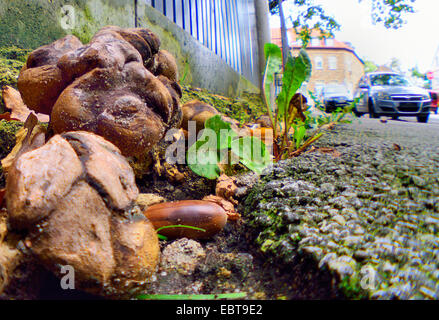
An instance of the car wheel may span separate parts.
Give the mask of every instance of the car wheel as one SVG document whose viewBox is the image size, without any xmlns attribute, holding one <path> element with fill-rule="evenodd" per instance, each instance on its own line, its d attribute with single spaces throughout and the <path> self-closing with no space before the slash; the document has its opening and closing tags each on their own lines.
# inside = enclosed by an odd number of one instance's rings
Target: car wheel
<svg viewBox="0 0 439 320">
<path fill-rule="evenodd" d="M 370 118 L 376 119 L 380 117 L 379 116 L 375 111 L 374 106 L 372 100 L 369 100 L 369 110 Z"/>
<path fill-rule="evenodd" d="M 417 121 L 420 123 L 427 123 L 429 118 L 429 114 L 423 114 L 418 116 L 417 117 Z"/>
<path fill-rule="evenodd" d="M 359 112 L 355 106 L 353 109 L 354 110 L 352 110 L 355 115 L 355 116 L 360 117 L 364 114 L 360 112 Z"/>
</svg>

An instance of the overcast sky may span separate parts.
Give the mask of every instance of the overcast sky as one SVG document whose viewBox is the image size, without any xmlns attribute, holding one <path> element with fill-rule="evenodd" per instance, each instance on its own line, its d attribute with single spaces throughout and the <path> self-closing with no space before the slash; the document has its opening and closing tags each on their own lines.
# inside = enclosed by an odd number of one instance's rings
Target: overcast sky
<svg viewBox="0 0 439 320">
<path fill-rule="evenodd" d="M 387 29 L 385 27 L 372 24 L 370 8 L 370 0 L 363 0 L 361 4 L 356 0 L 314 0 L 315 3 L 322 5 L 327 13 L 332 15 L 341 26 L 340 30 L 334 34 L 338 40 L 351 42 L 359 56 L 364 59 L 371 60 L 380 65 L 389 63 L 393 57 L 397 58 L 401 63 L 403 70 L 418 66 L 421 72 L 426 72 L 430 70 L 434 55 L 439 45 L 439 0 L 416 0 L 414 6 L 417 13 L 405 15 L 407 23 L 399 30 Z M 279 26 L 279 19 L 271 17 L 271 27 Z M 291 1 L 286 1 L 287 10 Z M 295 8 L 291 6 L 292 11 Z"/>
</svg>

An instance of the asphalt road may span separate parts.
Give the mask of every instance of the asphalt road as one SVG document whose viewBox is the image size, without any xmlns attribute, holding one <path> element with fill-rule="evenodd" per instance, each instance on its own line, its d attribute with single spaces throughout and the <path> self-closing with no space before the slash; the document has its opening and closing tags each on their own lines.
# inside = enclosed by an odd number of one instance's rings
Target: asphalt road
<svg viewBox="0 0 439 320">
<path fill-rule="evenodd" d="M 428 123 L 431 124 L 438 126 L 439 126 L 439 114 L 435 114 L 431 113 L 429 119 Z M 403 117 L 397 120 L 407 122 L 417 122 L 417 121 L 416 117 Z M 392 121 L 391 119 L 390 121 Z"/>
<path fill-rule="evenodd" d="M 433 146 L 439 151 L 439 115 L 431 114 L 430 119 L 428 123 L 418 123 L 416 117 L 411 117 L 401 118 L 397 120 L 393 120 L 390 118 L 382 117 L 379 119 L 370 119 L 368 115 L 355 119 L 350 126 L 353 134 L 359 136 L 371 134 L 377 139 L 404 145 L 408 145 L 415 146 L 424 145 L 429 148 Z"/>
</svg>

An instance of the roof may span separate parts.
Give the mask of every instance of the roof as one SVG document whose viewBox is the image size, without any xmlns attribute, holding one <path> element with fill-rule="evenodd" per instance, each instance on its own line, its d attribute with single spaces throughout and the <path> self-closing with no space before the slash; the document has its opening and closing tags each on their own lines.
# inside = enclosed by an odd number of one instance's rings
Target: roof
<svg viewBox="0 0 439 320">
<path fill-rule="evenodd" d="M 363 60 L 359 57 L 350 43 L 340 41 L 332 37 L 333 42 L 329 47 L 324 39 L 320 39 L 319 46 L 314 46 L 310 43 L 306 48 L 308 50 L 319 50 L 323 49 L 328 50 L 342 50 L 347 51 L 353 53 L 356 58 L 363 64 L 364 64 Z M 289 28 L 287 32 L 290 43 L 293 43 L 293 46 L 289 46 L 293 49 L 299 49 L 302 47 L 296 43 L 297 35 L 294 28 Z M 271 28 L 271 36 L 272 42 L 280 46 L 282 45 L 281 40 L 281 28 Z M 322 33 L 318 30 L 313 30 L 311 33 L 311 37 L 320 37 Z"/>
</svg>

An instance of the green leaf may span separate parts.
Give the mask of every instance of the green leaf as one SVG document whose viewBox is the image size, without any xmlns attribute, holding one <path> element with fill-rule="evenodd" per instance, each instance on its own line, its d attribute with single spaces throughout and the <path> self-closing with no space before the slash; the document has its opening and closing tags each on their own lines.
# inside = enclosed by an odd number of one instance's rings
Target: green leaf
<svg viewBox="0 0 439 320">
<path fill-rule="evenodd" d="M 259 138 L 253 137 L 243 137 L 232 141 L 231 149 L 232 153 L 238 157 L 240 162 L 245 166 L 251 170 L 259 174 L 272 162 L 272 157 L 268 152 L 265 145 Z"/>
<path fill-rule="evenodd" d="M 266 64 L 263 81 L 264 95 L 265 100 L 267 105 L 270 109 L 273 114 L 274 112 L 274 106 L 271 106 L 271 99 L 270 94 L 271 90 L 271 84 L 273 84 L 274 80 L 275 73 L 279 72 L 282 64 L 282 53 L 280 48 L 275 44 L 270 43 L 266 43 L 264 47 L 265 58 L 266 60 Z"/>
<path fill-rule="evenodd" d="M 296 127 L 294 132 L 294 136 L 296 143 L 296 149 L 299 149 L 305 136 L 306 132 L 306 128 L 303 124 L 303 126 Z"/>
<path fill-rule="evenodd" d="M 312 67 L 311 61 L 307 53 L 304 49 L 301 49 L 297 57 L 289 57 L 287 60 L 282 80 L 283 84 L 282 89 L 277 98 L 278 110 L 278 115 L 281 120 L 288 111 L 290 102 L 293 97 L 302 85 L 304 81 L 308 80 L 311 75 Z"/>
<path fill-rule="evenodd" d="M 227 149 L 230 148 L 232 139 L 237 136 L 237 133 L 232 130 L 231 124 L 221 119 L 221 115 L 216 115 L 206 120 L 205 125 L 205 129 L 203 130 L 209 129 L 214 131 L 216 135 L 217 145 L 217 150 Z M 203 139 L 205 131 L 204 130 L 203 135 L 199 140 Z"/>
<path fill-rule="evenodd" d="M 204 129 L 203 129 L 201 137 L 190 147 L 187 153 L 187 157 L 188 165 L 192 171 L 201 176 L 211 179 L 215 179 L 219 177 L 220 171 L 218 164 L 227 153 L 219 151 L 226 149 L 230 149 L 233 138 L 237 136 L 237 133 L 232 130 L 231 124 L 221 119 L 221 115 L 216 115 L 206 120 Z"/>
<path fill-rule="evenodd" d="M 187 163 L 190 169 L 197 174 L 204 177 L 208 179 L 217 179 L 220 175 L 220 169 L 217 164 L 218 162 L 218 154 L 215 146 L 213 149 L 209 142 L 200 139 L 193 144 L 188 150 L 187 155 Z"/>
</svg>

